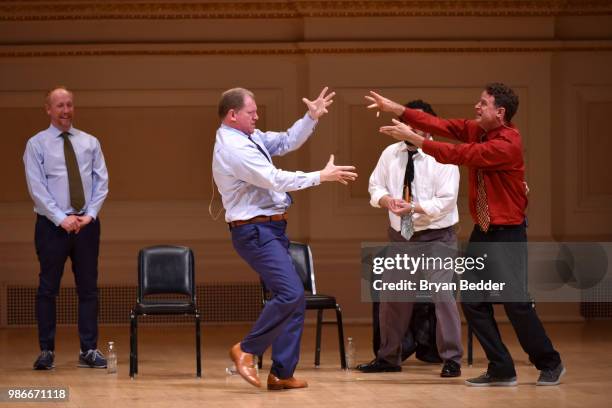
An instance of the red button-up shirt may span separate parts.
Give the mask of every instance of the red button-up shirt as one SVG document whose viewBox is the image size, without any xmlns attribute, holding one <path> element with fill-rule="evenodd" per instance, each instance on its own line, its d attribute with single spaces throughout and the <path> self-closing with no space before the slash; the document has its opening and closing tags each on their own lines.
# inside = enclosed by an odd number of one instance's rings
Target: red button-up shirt
<svg viewBox="0 0 612 408">
<path fill-rule="evenodd" d="M 403 120 L 412 126 L 431 134 L 458 140 L 464 143 L 452 144 L 425 139 L 421 150 L 434 157 L 438 162 L 446 164 L 466 165 L 469 169 L 469 206 L 473 221 L 477 223 L 476 210 L 477 188 L 477 170 L 482 170 L 486 191 L 491 224 L 504 225 L 516 225 L 524 222 L 527 199 L 524 181 L 525 168 L 523 159 L 521 134 L 512 126 L 501 126 L 488 132 L 484 130 L 473 120 L 457 119 L 445 120 L 418 110 L 406 108 L 403 115 Z"/>
</svg>

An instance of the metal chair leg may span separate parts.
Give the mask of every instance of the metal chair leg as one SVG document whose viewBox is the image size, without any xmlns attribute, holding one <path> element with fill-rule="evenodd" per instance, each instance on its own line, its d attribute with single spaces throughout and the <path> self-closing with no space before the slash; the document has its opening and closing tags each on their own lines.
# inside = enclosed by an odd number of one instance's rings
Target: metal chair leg
<svg viewBox="0 0 612 408">
<path fill-rule="evenodd" d="M 473 365 L 473 331 L 470 325 L 468 323 L 467 330 L 467 362 L 470 367 Z"/>
<path fill-rule="evenodd" d="M 134 364 L 135 362 L 135 346 L 134 348 L 135 342 L 135 316 L 133 310 L 130 313 L 130 347 L 129 374 L 132 379 L 134 378 L 135 370 Z"/>
<path fill-rule="evenodd" d="M 196 376 L 201 379 L 201 370 L 202 372 L 201 363 L 201 334 L 200 315 L 197 311 L 195 316 L 196 342 Z"/>
<path fill-rule="evenodd" d="M 138 374 L 138 316 L 136 313 L 134 321 L 134 374 Z"/>
<path fill-rule="evenodd" d="M 346 356 L 344 344 L 344 335 L 342 317 L 342 312 L 340 306 L 336 303 L 336 316 L 338 332 L 339 347 L 341 366 L 342 370 L 347 368 Z"/>
<path fill-rule="evenodd" d="M 316 334 L 315 359 L 314 364 L 316 368 L 320 367 L 321 342 L 322 328 L 323 309 L 317 310 Z"/>
</svg>

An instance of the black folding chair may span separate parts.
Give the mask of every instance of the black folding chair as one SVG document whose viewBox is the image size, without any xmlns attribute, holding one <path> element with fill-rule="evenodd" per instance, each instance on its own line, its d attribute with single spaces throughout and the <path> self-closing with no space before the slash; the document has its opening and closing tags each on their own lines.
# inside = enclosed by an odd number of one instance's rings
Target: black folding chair
<svg viewBox="0 0 612 408">
<path fill-rule="evenodd" d="M 139 316 L 152 315 L 195 315 L 196 342 L 196 376 L 201 378 L 201 355 L 200 316 L 196 302 L 194 259 L 192 250 L 186 247 L 172 246 L 154 246 L 142 249 L 139 253 L 137 299 L 136 304 L 130 313 L 130 377 L 134 378 L 138 371 L 137 325 Z"/>
<path fill-rule="evenodd" d="M 347 366 L 344 343 L 344 337 L 341 308 L 334 296 L 318 294 L 316 290 L 314 270 L 310 247 L 306 244 L 295 242 L 291 242 L 289 248 L 289 252 L 294 264 L 296 270 L 302 281 L 305 292 L 305 296 L 306 310 L 317 310 L 316 341 L 315 358 L 314 363 L 316 368 L 320 366 L 321 339 L 322 332 L 323 316 L 324 310 L 333 309 L 336 313 L 336 322 L 338 333 L 339 351 L 341 368 L 345 370 Z M 264 305 L 271 298 L 271 294 L 262 282 L 261 284 L 262 292 L 262 301 Z M 259 356 L 259 367 L 262 368 L 262 356 Z"/>
</svg>

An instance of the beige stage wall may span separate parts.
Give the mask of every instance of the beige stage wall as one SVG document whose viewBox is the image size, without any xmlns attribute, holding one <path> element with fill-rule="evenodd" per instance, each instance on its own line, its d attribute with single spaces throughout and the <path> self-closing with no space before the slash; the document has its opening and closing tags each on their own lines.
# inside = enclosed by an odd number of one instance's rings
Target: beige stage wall
<svg viewBox="0 0 612 408">
<path fill-rule="evenodd" d="M 3 130 L 0 158 L 0 307 L 6 308 L 5 287 L 13 285 L 36 286 L 38 266 L 33 246 L 33 210 L 25 185 L 22 158 L 26 140 L 49 123 L 42 106 L 44 91 L 55 84 L 66 84 L 76 93 L 76 126 L 100 138 L 110 174 L 110 193 L 102 212 L 100 285 L 135 285 L 137 249 L 152 244 L 187 244 L 196 250 L 198 282 L 253 282 L 257 276 L 234 254 L 225 222 L 212 220 L 207 209 L 211 194 L 211 151 L 217 126 L 216 105 L 222 90 L 240 85 L 256 92 L 262 129 L 283 130 L 306 111 L 300 97 L 314 97 L 324 85 L 338 93 L 333 104 L 303 149 L 274 161 L 284 170 L 321 170 L 332 152 L 339 163 L 356 165 L 361 178 L 349 187 L 331 184 L 293 194 L 296 202 L 290 211 L 290 238 L 312 244 L 319 289 L 337 295 L 348 319 L 368 321 L 369 306 L 360 302 L 359 281 L 360 242 L 385 240 L 387 214 L 368 205 L 367 180 L 383 148 L 394 141 L 376 131 L 391 118 L 366 111 L 363 95 L 372 89 L 401 102 L 420 97 L 430 102 L 441 117 L 469 117 L 484 83 L 500 80 L 516 88 L 521 100 L 516 122 L 523 135 L 529 187 L 530 240 L 610 240 L 612 236 L 612 136 L 607 123 L 612 114 L 612 4 L 608 1 L 574 2 L 557 1 L 455 2 L 293 2 L 178 2 L 6 1 L 0 5 L 0 120 Z M 577 304 L 538 306 L 547 320 L 580 319 Z M 467 209 L 466 172 L 462 169 L 459 235 L 465 240 L 472 225 Z M 74 284 L 68 266 L 63 285 Z"/>
</svg>

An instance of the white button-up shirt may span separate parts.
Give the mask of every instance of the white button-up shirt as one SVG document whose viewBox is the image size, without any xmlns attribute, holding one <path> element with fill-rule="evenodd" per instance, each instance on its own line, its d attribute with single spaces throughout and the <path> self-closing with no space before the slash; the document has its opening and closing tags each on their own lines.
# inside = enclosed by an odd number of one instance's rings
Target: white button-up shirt
<svg viewBox="0 0 612 408">
<path fill-rule="evenodd" d="M 213 154 L 212 170 L 214 179 L 220 193 L 225 211 L 226 222 L 251 219 L 255 216 L 281 214 L 290 206 L 291 200 L 286 192 L 304 189 L 320 184 L 320 172 L 285 171 L 277 168 L 262 154 L 254 143 L 256 143 L 266 152 L 268 157 L 281 156 L 300 147 L 312 133 L 317 122 L 307 114 L 297 121 L 285 132 L 266 132 L 256 129 L 251 136 L 252 142 L 246 134 L 236 129 L 222 124 L 217 131 Z"/>
<path fill-rule="evenodd" d="M 418 148 L 417 153 L 413 156 L 414 166 L 414 179 L 411 185 L 412 200 L 423 208 L 425 214 L 414 213 L 413 218 L 415 231 L 446 228 L 457 223 L 458 219 L 457 199 L 459 187 L 459 171 L 457 166 L 441 164 Z M 393 198 L 403 198 L 403 187 L 405 172 L 408 160 L 408 147 L 404 141 L 389 145 L 383 152 L 369 180 L 370 204 L 374 207 L 380 208 L 379 201 L 384 195 L 389 195 Z M 389 211 L 390 226 L 397 231 L 400 231 L 400 217 Z"/>
</svg>

